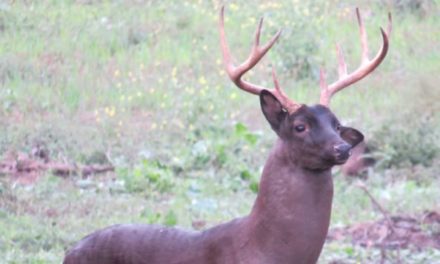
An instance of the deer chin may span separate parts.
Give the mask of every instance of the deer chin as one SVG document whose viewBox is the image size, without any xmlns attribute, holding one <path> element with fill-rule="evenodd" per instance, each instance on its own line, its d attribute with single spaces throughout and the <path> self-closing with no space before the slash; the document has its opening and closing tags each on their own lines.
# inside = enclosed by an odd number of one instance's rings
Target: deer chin
<svg viewBox="0 0 440 264">
<path fill-rule="evenodd" d="M 330 169 L 334 166 L 332 165 L 321 165 L 317 166 L 310 166 L 304 167 L 305 170 L 313 172 L 322 172 L 332 170 Z"/>
<path fill-rule="evenodd" d="M 338 165 L 342 165 L 346 163 L 349 157 L 349 156 L 344 157 L 346 156 L 342 157 L 336 157 L 332 160 L 331 164 L 332 162 L 332 166 Z"/>
<path fill-rule="evenodd" d="M 343 164 L 347 161 L 350 156 L 350 155 L 343 155 L 338 156 L 332 155 L 327 155 L 329 156 L 322 157 L 320 161 L 315 163 L 316 164 L 309 164 L 309 166 L 307 166 L 307 169 L 312 170 L 326 170 L 330 169 L 334 166 Z"/>
<path fill-rule="evenodd" d="M 306 166 L 304 168 L 311 171 L 322 171 L 329 170 L 335 165 L 337 165 L 334 160 L 328 159 L 324 159 L 320 161 L 318 161 L 314 164 L 310 163 Z"/>
<path fill-rule="evenodd" d="M 334 163 L 334 165 L 342 165 L 346 163 L 348 159 L 349 158 L 342 158 L 344 159 L 340 158 L 342 159 L 336 159 Z"/>
</svg>

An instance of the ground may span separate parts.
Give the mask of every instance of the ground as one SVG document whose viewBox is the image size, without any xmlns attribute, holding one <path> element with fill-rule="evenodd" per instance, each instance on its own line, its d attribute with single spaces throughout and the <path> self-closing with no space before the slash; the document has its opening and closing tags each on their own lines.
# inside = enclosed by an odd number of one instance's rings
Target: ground
<svg viewBox="0 0 440 264">
<path fill-rule="evenodd" d="M 248 213 L 258 190 L 258 182 L 262 167 L 275 138 L 261 113 L 257 97 L 240 92 L 226 77 L 220 55 L 217 27 L 220 2 L 214 1 L 56 1 L 3 1 L 0 5 L 0 219 L 0 263 L 60 263 L 66 249 L 85 235 L 99 228 L 118 223 L 155 223 L 192 229 L 203 229 Z M 262 41 L 266 40 L 281 27 L 284 31 L 279 41 L 248 77 L 253 82 L 270 87 L 272 65 L 277 70 L 280 82 L 291 98 L 303 103 L 315 104 L 319 97 L 318 77 L 321 66 L 327 70 L 329 83 L 337 78 L 337 63 L 334 46 L 341 43 L 351 72 L 360 64 L 360 43 L 354 10 L 359 6 L 367 29 L 372 57 L 380 45 L 380 26 L 386 26 L 388 10 L 393 14 L 393 26 L 388 57 L 373 75 L 335 96 L 331 108 L 342 122 L 363 131 L 375 165 L 356 177 L 344 176 L 335 168 L 335 193 L 330 234 L 319 263 L 436 263 L 440 258 L 439 242 L 440 180 L 440 104 L 439 75 L 440 65 L 438 0 L 396 1 L 284 1 L 226 1 L 226 33 L 232 52 L 239 62 L 247 56 L 258 18 L 265 17 Z"/>
</svg>

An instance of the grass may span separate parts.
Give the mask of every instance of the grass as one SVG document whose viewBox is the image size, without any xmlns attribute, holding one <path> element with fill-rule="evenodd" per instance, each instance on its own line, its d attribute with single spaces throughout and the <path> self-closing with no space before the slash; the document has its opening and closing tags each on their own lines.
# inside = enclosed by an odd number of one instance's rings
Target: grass
<svg viewBox="0 0 440 264">
<path fill-rule="evenodd" d="M 19 185 L 8 175 L 0 175 L 0 263 L 60 263 L 65 249 L 89 232 L 111 224 L 129 222 L 157 223 L 192 228 L 197 225 L 208 227 L 248 213 L 254 198 L 261 169 L 275 136 L 260 113 L 257 98 L 241 93 L 225 76 L 219 50 L 217 25 L 219 2 L 183 1 L 178 3 L 167 1 L 45 1 L 7 1 L 0 4 L 0 126 L 0 154 L 5 157 L 12 151 L 30 153 L 35 146 L 45 146 L 53 160 L 80 163 L 110 162 L 116 166 L 116 173 L 83 178 L 76 176 L 62 178 L 44 174 L 33 185 Z M 380 44 L 379 25 L 386 25 L 386 11 L 392 11 L 394 20 L 390 52 L 386 60 L 373 75 L 335 97 L 331 108 L 343 121 L 360 129 L 370 142 L 376 142 L 375 156 L 395 158 L 371 170 L 366 185 L 390 212 L 415 214 L 427 209 L 439 209 L 438 140 L 440 133 L 439 48 L 435 37 L 439 35 L 438 1 L 419 0 L 420 8 L 403 1 L 325 1 L 300 3 L 285 1 L 230 2 L 226 4 L 226 29 L 231 49 L 239 61 L 246 57 L 259 15 L 265 17 L 263 39 L 267 40 L 281 26 L 284 34 L 262 63 L 249 75 L 253 82 L 269 86 L 271 65 L 275 66 L 284 89 L 298 101 L 310 104 L 316 103 L 318 96 L 318 73 L 321 66 L 325 67 L 331 81 L 336 75 L 335 41 L 342 43 L 351 70 L 359 64 L 359 43 L 353 8 L 358 5 L 365 18 L 372 53 Z M 337 175 L 332 225 L 337 226 L 381 218 L 368 199 L 355 185 L 353 180 Z M 320 262 L 378 263 L 379 251 L 341 243 L 328 243 Z M 438 257 L 438 251 L 428 250 L 420 252 L 403 252 L 409 263 L 430 263 Z M 427 156 L 423 146 L 433 146 L 434 156 Z M 407 162 L 421 157 L 427 164 Z M 404 145 L 406 138 L 411 138 L 412 146 Z"/>
</svg>

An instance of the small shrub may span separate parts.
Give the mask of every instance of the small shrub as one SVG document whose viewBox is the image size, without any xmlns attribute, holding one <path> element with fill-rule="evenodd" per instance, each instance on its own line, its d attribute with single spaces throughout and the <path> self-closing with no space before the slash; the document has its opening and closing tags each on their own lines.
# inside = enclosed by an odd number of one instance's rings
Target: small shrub
<svg viewBox="0 0 440 264">
<path fill-rule="evenodd" d="M 439 148 L 438 143 L 435 139 L 436 127 L 428 120 L 420 120 L 419 118 L 407 117 L 407 120 L 412 120 L 406 123 L 402 122 L 386 122 L 373 136 L 372 146 L 379 159 L 379 165 L 384 168 L 420 165 L 429 166 L 439 152 Z M 405 124 L 405 126 L 391 125 L 389 124 Z"/>
<path fill-rule="evenodd" d="M 151 224 L 155 224 L 159 223 L 160 220 L 162 216 L 159 212 L 155 212 L 151 211 L 145 209 L 145 210 L 142 211 L 140 215 L 141 218 L 145 219 L 146 223 Z"/>
<path fill-rule="evenodd" d="M 125 188 L 130 192 L 135 192 L 158 191 L 161 193 L 170 191 L 173 185 L 172 182 L 172 171 L 166 166 L 157 161 L 151 161 L 145 159 L 138 164 L 131 168 L 122 168 L 118 169 L 117 173 L 120 178 L 124 181 Z"/>
</svg>

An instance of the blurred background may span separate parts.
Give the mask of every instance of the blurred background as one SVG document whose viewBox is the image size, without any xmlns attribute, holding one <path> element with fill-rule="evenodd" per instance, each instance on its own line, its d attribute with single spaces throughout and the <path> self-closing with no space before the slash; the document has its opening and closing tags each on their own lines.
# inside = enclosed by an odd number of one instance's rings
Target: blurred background
<svg viewBox="0 0 440 264">
<path fill-rule="evenodd" d="M 226 33 L 233 54 L 239 63 L 248 55 L 259 17 L 265 17 L 262 42 L 267 41 L 279 28 L 283 29 L 282 36 L 263 61 L 246 76 L 252 82 L 271 87 L 271 66 L 277 70 L 281 86 L 297 101 L 315 105 L 319 97 L 319 68 L 326 68 L 329 83 L 337 78 L 336 42 L 342 44 L 350 72 L 360 64 L 360 42 L 354 7 L 360 8 L 369 37 L 371 58 L 381 45 L 380 26 L 386 27 L 388 11 L 394 16 L 389 55 L 374 73 L 336 96 L 332 103 L 332 110 L 344 124 L 356 127 L 365 134 L 368 152 L 361 155 L 373 165 L 346 175 L 335 168 L 335 194 L 330 235 L 319 263 L 438 263 L 440 259 L 440 75 L 440 0 L 316 1 L 242 1 L 64 0 L 2 0 L 0 5 L 0 191 L 0 263 L 60 263 L 67 248 L 87 234 L 99 228 L 118 223 L 154 223 L 191 229 L 203 229 L 248 213 L 258 190 L 259 177 L 269 150 L 276 138 L 261 114 L 258 97 L 246 94 L 235 87 L 224 73 L 219 46 L 218 15 L 220 5 L 225 4 Z M 398 224 L 410 227 L 400 230 Z"/>
</svg>

